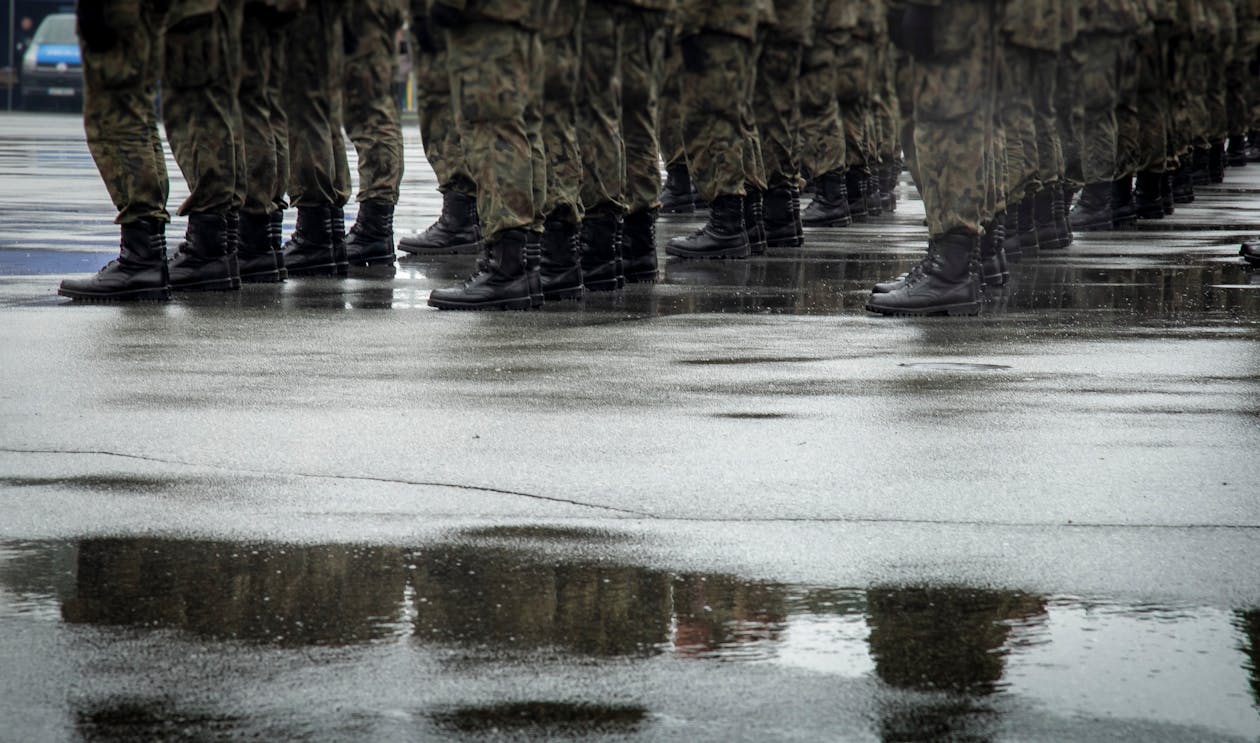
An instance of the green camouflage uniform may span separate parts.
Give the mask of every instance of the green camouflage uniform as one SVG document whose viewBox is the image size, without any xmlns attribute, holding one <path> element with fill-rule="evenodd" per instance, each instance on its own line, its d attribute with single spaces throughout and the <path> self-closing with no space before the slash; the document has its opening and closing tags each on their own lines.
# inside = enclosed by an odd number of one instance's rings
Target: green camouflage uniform
<svg viewBox="0 0 1260 743">
<path fill-rule="evenodd" d="M 667 12 L 673 7 L 673 0 L 626 0 L 620 9 L 623 31 L 621 65 L 621 138 L 625 148 L 625 182 L 623 199 L 630 213 L 658 207 L 660 142 L 658 135 L 660 90 L 664 67 L 664 50 L 667 31 Z"/>
<path fill-rule="evenodd" d="M 1121 42 L 1118 70 L 1117 132 L 1117 152 L 1114 178 L 1121 179 L 1132 176 L 1142 169 L 1147 159 L 1143 149 L 1143 129 L 1149 127 L 1156 130 L 1163 128 L 1158 123 L 1146 120 L 1141 97 L 1142 81 L 1144 74 L 1142 48 L 1153 45 L 1155 37 L 1155 26 L 1144 0 L 1136 0 L 1133 4 L 1133 13 L 1130 28 Z"/>
<path fill-rule="evenodd" d="M 240 33 L 243 11 L 242 0 L 177 0 L 172 7 L 166 30 L 162 110 L 167 136 L 177 161 L 191 192 L 179 209 L 179 213 L 225 214 L 243 204 L 245 191 L 244 138 L 239 107 Z"/>
<path fill-rule="evenodd" d="M 547 191 L 542 211 L 546 215 L 576 224 L 581 221 L 584 212 L 581 200 L 583 168 L 582 154 L 578 142 L 578 113 L 576 99 L 580 53 L 582 19 L 586 4 L 585 0 L 561 0 L 550 22 L 544 26 L 542 34 L 546 70 L 543 100 L 543 137 L 547 171 Z"/>
<path fill-rule="evenodd" d="M 358 157 L 359 192 L 356 199 L 361 202 L 370 199 L 396 205 L 403 173 L 403 144 L 399 110 L 393 94 L 393 80 L 397 65 L 397 35 L 403 26 L 407 0 L 354 0 L 347 5 L 347 14 L 343 21 L 346 52 L 344 70 L 345 111 L 344 120 L 347 134 L 354 144 Z"/>
<path fill-rule="evenodd" d="M 1078 94 L 1080 86 L 1079 69 L 1075 63 L 1071 52 L 1079 34 L 1080 0 L 1062 0 L 1059 37 L 1060 47 L 1057 64 L 1054 98 L 1058 132 L 1063 156 L 1063 171 L 1061 176 L 1065 184 L 1072 189 L 1078 189 L 1084 185 L 1081 169 L 1081 143 L 1080 136 L 1083 118 L 1083 106 Z"/>
<path fill-rule="evenodd" d="M 745 139 L 751 114 L 748 110 L 748 97 L 739 93 L 748 90 L 755 75 L 753 63 L 760 14 L 755 0 L 683 0 L 679 10 L 680 34 L 685 43 L 694 44 L 706 61 L 702 71 L 684 70 L 681 76 L 684 136 L 693 180 L 702 199 L 711 203 L 717 196 L 745 195 L 745 183 L 754 182 L 759 174 L 750 165 L 754 159 L 754 144 Z"/>
<path fill-rule="evenodd" d="M 682 132 L 681 82 L 682 64 L 681 49 L 676 40 L 677 33 L 674 13 L 670 15 L 670 19 L 667 25 L 667 34 L 663 65 L 662 80 L 659 99 L 658 132 L 662 158 L 667 168 L 679 164 L 686 164 L 686 150 Z"/>
<path fill-rule="evenodd" d="M 890 39 L 886 17 L 880 16 L 873 28 L 874 40 L 874 57 L 872 77 L 872 108 L 876 152 L 880 163 L 889 164 L 897 162 L 900 149 L 900 105 L 898 99 L 896 81 L 896 55 Z"/>
<path fill-rule="evenodd" d="M 1211 37 L 1206 9 L 1201 0 L 1177 0 L 1177 14 L 1172 38 L 1174 62 L 1172 78 L 1173 98 L 1173 151 L 1177 156 L 1186 155 L 1194 146 L 1206 146 L 1208 142 L 1207 134 L 1211 127 L 1205 89 L 1210 83 L 1210 60 L 1202 51 Z"/>
<path fill-rule="evenodd" d="M 1228 67 L 1226 84 L 1229 136 L 1243 136 L 1257 125 L 1255 107 L 1260 101 L 1260 76 L 1253 72 L 1260 60 L 1260 0 L 1235 0 L 1235 18 L 1236 22 L 1235 53 Z"/>
<path fill-rule="evenodd" d="M 1118 130 L 1117 108 L 1120 102 L 1120 61 L 1127 55 L 1130 36 L 1136 29 L 1138 17 L 1132 0 L 1081 0 L 1078 33 L 1070 53 L 1072 62 L 1076 67 L 1082 117 L 1079 137 L 1081 178 L 1087 184 L 1114 180 L 1117 176 Z"/>
<path fill-rule="evenodd" d="M 1144 12 L 1143 25 L 1150 30 L 1136 39 L 1135 62 L 1136 66 L 1135 97 L 1138 103 L 1140 125 L 1137 134 L 1137 161 L 1139 170 L 1159 173 L 1166 172 L 1171 147 L 1172 105 L 1170 71 L 1168 60 L 1172 25 L 1175 18 L 1175 6 L 1172 0 L 1144 0 L 1140 9 Z"/>
<path fill-rule="evenodd" d="M 1200 53 L 1205 56 L 1207 63 L 1207 84 L 1203 91 L 1206 97 L 1209 126 L 1205 135 L 1210 143 L 1223 141 L 1228 135 L 1229 125 L 1227 95 L 1227 70 L 1235 58 L 1238 27 L 1234 0 L 1203 0 L 1210 19 L 1210 35 Z"/>
<path fill-rule="evenodd" d="M 343 206 L 349 199 L 350 177 L 342 130 L 342 94 L 344 62 L 344 34 L 342 23 L 345 12 L 344 0 L 308 0 L 306 8 L 289 26 L 286 53 L 287 70 L 283 87 L 285 108 L 288 115 L 290 158 L 289 192 L 293 205 L 300 207 Z"/>
<path fill-rule="evenodd" d="M 799 81 L 804 48 L 811 40 L 814 0 L 776 0 L 774 9 L 777 22 L 767 28 L 758 66 L 753 104 L 765 173 L 767 188 L 798 188 L 800 183 L 801 144 L 799 134 L 800 104 Z"/>
<path fill-rule="evenodd" d="M 915 59 L 912 74 L 914 140 L 917 182 L 927 216 L 929 235 L 934 238 L 959 228 L 979 235 L 982 224 L 993 216 L 993 195 L 994 107 L 996 95 L 995 54 L 995 3 L 991 0 L 915 0 L 915 4 L 936 6 L 934 30 L 934 56 Z"/>
<path fill-rule="evenodd" d="M 539 32 L 545 11 L 536 0 L 493 0 L 465 5 L 457 0 L 447 0 L 446 4 L 462 9 L 468 21 L 447 33 L 448 55 L 456 125 L 461 133 L 461 146 L 477 191 L 478 212 L 488 241 L 493 242 L 501 231 L 518 228 L 541 228 L 541 213 L 546 197 L 546 165 L 542 142 L 542 97 L 545 71 Z"/>
<path fill-rule="evenodd" d="M 413 23 L 411 44 L 420 134 L 426 159 L 433 170 L 440 190 L 450 189 L 468 195 L 475 195 L 476 189 L 464 158 L 459 131 L 455 125 L 448 52 L 445 33 L 432 33 L 432 41 L 437 49 L 426 51 L 415 39 L 414 32 L 420 23 Z M 423 18 L 428 11 L 424 0 L 412 0 L 412 18 Z"/>
<path fill-rule="evenodd" d="M 611 0 L 588 0 L 581 30 L 581 63 L 579 67 L 578 106 L 578 137 L 584 168 L 581 191 L 582 202 L 588 212 L 610 215 L 624 214 L 628 208 L 624 198 L 626 178 L 626 151 L 621 129 L 622 78 L 621 73 L 624 30 L 618 4 Z M 659 188 L 659 174 L 656 174 L 656 188 Z"/>
<path fill-rule="evenodd" d="M 805 51 L 805 59 L 800 79 L 802 167 L 813 178 L 844 169 L 848 160 L 844 123 L 841 115 L 837 93 L 839 89 L 839 56 L 849 37 L 845 29 L 856 22 L 853 18 L 853 5 L 845 0 L 816 0 L 813 18 L 814 24 L 813 42 Z"/>
<path fill-rule="evenodd" d="M 280 98 L 284 69 L 286 21 L 269 3 L 259 0 L 246 3 L 242 36 L 242 73 L 239 97 L 244 131 L 246 188 L 242 212 L 265 216 L 282 207 L 287 185 L 287 124 Z"/>
<path fill-rule="evenodd" d="M 88 21 L 80 7 L 80 23 L 94 23 L 99 28 L 108 28 L 113 38 L 99 44 L 89 44 L 85 35 L 80 38 L 84 77 L 84 122 L 87 144 L 112 200 L 118 211 L 117 223 L 126 224 L 143 218 L 170 221 L 166 206 L 169 188 L 165 157 L 157 127 L 155 108 L 156 85 L 161 73 L 167 3 L 160 0 L 108 0 L 94 9 L 101 16 Z"/>
<path fill-rule="evenodd" d="M 1001 25 L 1001 50 L 1002 62 L 999 91 L 999 115 L 1005 139 L 1005 183 L 1008 200 L 1016 202 L 1057 181 L 1061 170 L 1062 154 L 1054 121 L 1054 81 L 1061 21 L 1059 0 L 1005 0 Z"/>
</svg>

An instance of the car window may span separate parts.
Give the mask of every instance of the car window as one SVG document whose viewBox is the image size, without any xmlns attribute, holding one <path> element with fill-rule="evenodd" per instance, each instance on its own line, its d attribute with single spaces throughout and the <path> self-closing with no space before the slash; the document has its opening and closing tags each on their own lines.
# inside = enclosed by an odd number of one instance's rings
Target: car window
<svg viewBox="0 0 1260 743">
<path fill-rule="evenodd" d="M 57 14 L 45 18 L 39 26 L 33 40 L 37 44 L 77 44 L 78 40 L 75 31 L 75 17 L 71 14 Z"/>
</svg>

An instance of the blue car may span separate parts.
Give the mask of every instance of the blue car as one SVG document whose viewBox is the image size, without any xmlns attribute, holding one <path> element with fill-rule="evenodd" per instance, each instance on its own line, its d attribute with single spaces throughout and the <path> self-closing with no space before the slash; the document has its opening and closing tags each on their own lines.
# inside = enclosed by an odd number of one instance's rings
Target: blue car
<svg viewBox="0 0 1260 743">
<path fill-rule="evenodd" d="M 28 108 L 50 103 L 76 107 L 81 106 L 83 93 L 82 64 L 74 13 L 63 13 L 46 16 L 36 30 L 32 43 L 23 56 L 20 81 L 23 98 Z"/>
</svg>

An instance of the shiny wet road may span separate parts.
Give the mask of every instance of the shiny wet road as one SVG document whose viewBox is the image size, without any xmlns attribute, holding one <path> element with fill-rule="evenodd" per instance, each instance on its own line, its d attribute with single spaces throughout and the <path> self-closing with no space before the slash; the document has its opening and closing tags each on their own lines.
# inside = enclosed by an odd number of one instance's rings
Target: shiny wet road
<svg viewBox="0 0 1260 743">
<path fill-rule="evenodd" d="M 1026 259 L 980 319 L 887 320 L 860 309 L 870 284 L 910 266 L 920 253 L 922 209 L 904 186 L 898 214 L 847 229 L 811 231 L 806 248 L 735 263 L 665 263 L 663 283 L 528 314 L 442 314 L 423 306 L 429 289 L 464 277 L 467 259 L 403 260 L 395 274 L 303 281 L 146 307 L 69 305 L 54 294 L 60 276 L 98 268 L 117 249 L 107 201 L 72 116 L 0 116 L 0 658 L 0 740 L 576 738 L 722 740 L 1254 740 L 1260 737 L 1260 394 L 1260 278 L 1236 259 L 1239 238 L 1260 231 L 1260 166 L 1237 170 L 1168 220 Z M 411 139 L 400 226 L 423 228 L 439 206 L 417 143 Z M 660 225 L 661 240 L 699 223 L 675 216 Z"/>
</svg>

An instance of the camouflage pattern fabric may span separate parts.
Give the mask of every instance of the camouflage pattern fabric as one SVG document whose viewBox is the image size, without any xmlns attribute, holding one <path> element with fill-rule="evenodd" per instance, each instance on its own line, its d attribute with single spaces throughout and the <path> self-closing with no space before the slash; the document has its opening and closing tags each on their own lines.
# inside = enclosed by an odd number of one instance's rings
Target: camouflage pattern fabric
<svg viewBox="0 0 1260 743">
<path fill-rule="evenodd" d="M 846 42 L 837 49 L 837 99 L 846 138 L 846 155 L 848 167 L 866 171 L 875 154 L 875 145 L 872 135 L 874 125 L 871 107 L 872 78 L 871 74 L 874 63 L 874 46 L 870 40 L 850 33 Z"/>
<path fill-rule="evenodd" d="M 748 90 L 753 75 L 754 44 L 750 40 L 729 34 L 704 32 L 692 36 L 688 43 L 695 43 L 707 60 L 702 72 L 684 70 L 681 76 L 684 138 L 692 171 L 692 177 L 701 198 L 709 202 L 722 195 L 744 195 L 746 182 L 757 174 L 748 172 L 747 165 L 754 158 L 745 149 L 750 146 L 745 140 L 747 98 L 731 92 Z"/>
<path fill-rule="evenodd" d="M 800 109 L 799 76 L 804 50 L 798 38 L 780 33 L 776 27 L 769 30 L 757 67 L 756 86 L 753 103 L 765 174 L 766 186 L 770 188 L 796 188 L 800 186 L 800 166 L 801 158 L 799 133 Z"/>
<path fill-rule="evenodd" d="M 995 180 L 991 158 L 985 155 L 993 151 L 993 129 L 995 90 L 994 4 L 989 0 L 954 0 L 936 9 L 937 54 L 915 60 L 912 77 L 915 157 L 917 162 L 917 183 L 923 199 L 931 238 L 958 228 L 980 234 L 982 223 L 992 216 L 990 190 Z"/>
<path fill-rule="evenodd" d="M 805 56 L 799 81 L 801 116 L 802 168 L 815 178 L 827 173 L 844 169 L 847 158 L 845 131 L 836 94 L 839 86 L 837 61 L 840 50 L 847 40 L 847 34 L 841 31 L 827 30 L 820 25 L 816 28 L 812 45 L 805 50 Z M 840 0 L 818 0 L 814 16 L 820 23 L 832 5 L 839 4 Z"/>
<path fill-rule="evenodd" d="M 1005 166 L 1004 170 L 1005 192 L 1013 202 L 1021 200 L 1039 190 L 1042 184 L 1040 175 L 1036 118 L 1033 90 L 1038 51 L 1012 44 L 1008 41 L 1000 46 L 999 120 L 1005 140 L 1004 154 Z"/>
<path fill-rule="evenodd" d="M 667 39 L 664 59 L 662 84 L 659 102 L 658 132 L 662 158 L 667 167 L 679 164 L 686 164 L 686 151 L 682 133 L 681 87 L 680 78 L 682 67 L 681 49 L 676 40 Z"/>
<path fill-rule="evenodd" d="M 583 22 L 578 94 L 578 137 L 584 165 L 581 193 L 581 199 L 587 212 L 614 215 L 626 213 L 626 145 L 622 137 L 622 65 L 624 28 L 618 6 L 609 0 L 588 0 Z M 659 186 L 659 172 L 654 178 L 653 197 Z"/>
<path fill-rule="evenodd" d="M 284 103 L 288 116 L 290 163 L 289 191 L 294 206 L 341 206 L 348 200 L 349 180 L 340 116 L 343 51 L 342 20 L 345 9 L 341 0 L 312 0 L 288 29 L 287 68 L 284 90 Z"/>
<path fill-rule="evenodd" d="M 875 46 L 875 58 L 873 68 L 872 111 L 875 127 L 874 132 L 877 156 L 881 162 L 891 163 L 898 159 L 900 148 L 900 105 L 897 94 L 894 50 L 885 30 L 877 40 Z"/>
<path fill-rule="evenodd" d="M 576 224 L 584 215 L 581 199 L 581 187 L 583 171 L 582 157 L 577 138 L 578 118 L 576 99 L 578 77 L 581 22 L 585 9 L 585 0 L 563 0 L 550 23 L 545 26 L 543 33 L 543 58 L 546 64 L 543 103 L 543 135 L 547 172 L 547 190 L 542 211 L 547 215 L 557 217 Z"/>
<path fill-rule="evenodd" d="M 109 48 L 92 48 L 81 38 L 84 80 L 84 126 L 88 147 L 118 213 L 116 222 L 124 224 L 143 218 L 170 221 L 166 206 L 169 184 L 154 104 L 164 49 L 167 3 L 157 0 L 104 0 L 101 16 L 118 38 Z"/>
<path fill-rule="evenodd" d="M 1145 161 L 1142 149 L 1142 129 L 1146 126 L 1156 129 L 1163 128 L 1157 123 L 1145 121 L 1139 96 L 1140 77 L 1142 70 L 1138 46 L 1143 39 L 1121 38 L 1118 58 L 1117 139 L 1117 150 L 1115 170 L 1115 179 L 1135 175 Z"/>
<path fill-rule="evenodd" d="M 1071 52 L 1072 60 L 1079 70 L 1079 94 L 1083 115 L 1079 137 L 1081 176 L 1086 185 L 1115 179 L 1118 134 L 1116 109 L 1119 102 L 1119 81 L 1118 66 L 1124 38 L 1111 34 L 1083 33 L 1078 36 Z"/>
<path fill-rule="evenodd" d="M 240 0 L 180 1 L 173 4 L 166 31 L 162 110 L 168 141 L 191 192 L 179 209 L 179 214 L 200 213 L 223 214 L 238 206 L 244 192 L 243 133 L 237 129 L 238 88 L 232 74 L 240 69 L 233 56 L 239 53 L 239 44 L 231 38 L 233 29 L 239 29 L 243 5 Z"/>
<path fill-rule="evenodd" d="M 413 36 L 412 47 L 419 126 L 425 157 L 434 172 L 440 191 L 449 188 L 467 195 L 475 195 L 476 189 L 464 157 L 459 131 L 456 127 L 452 100 L 448 53 L 444 34 L 436 34 L 434 40 L 437 45 L 436 51 L 430 52 L 420 49 Z"/>
<path fill-rule="evenodd" d="M 660 82 L 663 76 L 666 17 L 663 12 L 625 5 L 620 10 L 623 28 L 621 67 L 621 137 L 625 150 L 625 174 L 623 199 L 630 213 L 660 206 L 657 195 L 660 188 L 658 118 L 660 95 Z"/>
<path fill-rule="evenodd" d="M 353 0 L 348 5 L 344 30 L 346 51 L 344 77 L 346 131 L 357 151 L 359 184 L 358 201 L 371 199 L 396 205 L 403 174 L 403 143 L 399 108 L 393 94 L 393 80 L 397 65 L 397 33 L 403 26 L 406 9 L 405 0 Z"/>
<path fill-rule="evenodd" d="M 1227 137 L 1229 126 L 1226 82 L 1228 69 L 1236 54 L 1237 21 L 1233 0 L 1205 0 L 1204 4 L 1212 19 L 1210 26 L 1211 31 L 1201 52 L 1205 56 L 1208 67 L 1207 76 L 1209 83 L 1204 90 L 1208 112 L 1209 127 L 1206 136 L 1210 141 L 1221 141 Z"/>
<path fill-rule="evenodd" d="M 526 121 L 526 110 L 531 104 L 541 112 L 541 96 L 541 76 L 535 83 L 533 70 L 543 71 L 540 37 L 516 24 L 475 20 L 447 34 L 450 71 L 456 123 L 462 134 L 461 143 L 474 180 L 478 187 L 477 204 L 485 235 L 490 242 L 506 229 L 533 227 L 546 195 L 535 204 L 539 182 L 545 184 L 546 163 L 540 156 L 542 142 L 533 145 Z"/>
<path fill-rule="evenodd" d="M 261 2 L 250 2 L 245 6 L 242 36 L 242 74 L 239 95 L 244 133 L 246 189 L 242 212 L 254 214 L 270 214 L 278 206 L 277 197 L 282 199 L 285 189 L 280 167 L 280 155 L 277 145 L 281 138 L 277 131 L 284 118 L 283 108 L 279 104 L 279 79 L 283 77 L 283 42 L 284 26 L 273 22 L 271 14 Z"/>
<path fill-rule="evenodd" d="M 764 190 L 768 187 L 762 153 L 760 136 L 753 107 L 757 80 L 757 73 L 764 44 L 761 40 L 753 43 L 747 68 L 747 75 L 742 88 L 743 94 L 737 102 L 738 107 L 739 135 L 742 145 L 744 163 L 745 185 Z"/>
<path fill-rule="evenodd" d="M 1064 171 L 1064 158 L 1058 125 L 1056 90 L 1057 82 L 1058 52 L 1036 51 L 1034 57 L 1033 77 L 1031 86 L 1035 129 L 1038 180 L 1043 186 L 1060 182 Z"/>
</svg>

